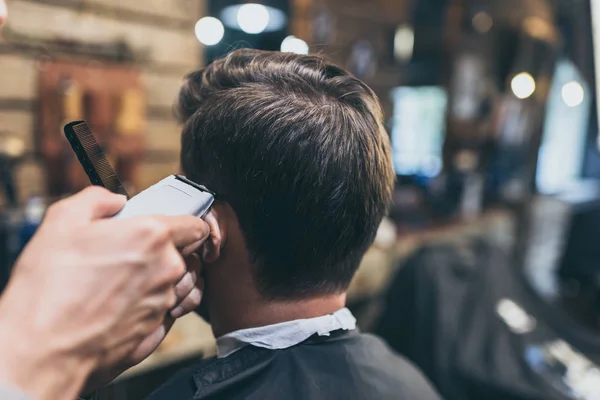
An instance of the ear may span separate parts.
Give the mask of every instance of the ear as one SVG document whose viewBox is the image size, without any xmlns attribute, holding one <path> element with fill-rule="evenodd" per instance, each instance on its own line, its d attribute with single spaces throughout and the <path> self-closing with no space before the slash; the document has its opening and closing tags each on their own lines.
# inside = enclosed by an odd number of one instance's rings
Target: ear
<svg viewBox="0 0 600 400">
<path fill-rule="evenodd" d="M 213 263 L 218 260 L 227 241 L 227 222 L 226 217 L 228 214 L 224 208 L 228 206 L 224 204 L 215 203 L 204 219 L 210 227 L 210 237 L 204 244 L 202 256 L 203 261 L 208 264 Z"/>
</svg>

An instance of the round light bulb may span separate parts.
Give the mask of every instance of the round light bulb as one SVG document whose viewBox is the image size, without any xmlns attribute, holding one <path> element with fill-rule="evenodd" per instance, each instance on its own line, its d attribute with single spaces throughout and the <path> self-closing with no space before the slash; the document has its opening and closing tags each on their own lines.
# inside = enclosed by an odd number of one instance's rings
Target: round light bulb
<svg viewBox="0 0 600 400">
<path fill-rule="evenodd" d="M 281 51 L 284 52 L 300 54 L 309 54 L 309 46 L 305 41 L 294 36 L 287 36 L 282 42 L 281 47 Z"/>
<path fill-rule="evenodd" d="M 524 99 L 528 98 L 535 92 L 536 88 L 536 84 L 534 79 L 529 73 L 523 72 L 514 76 L 511 82 L 511 88 L 515 96 L 520 99 Z"/>
<path fill-rule="evenodd" d="M 240 29 L 249 34 L 258 34 L 263 32 L 268 26 L 270 17 L 268 9 L 264 6 L 259 4 L 250 3 L 244 5 L 239 8 L 237 16 L 237 21 Z"/>
<path fill-rule="evenodd" d="M 195 33 L 198 40 L 205 45 L 210 46 L 218 44 L 222 39 L 224 35 L 224 27 L 220 20 L 216 18 L 212 17 L 204 17 L 197 22 L 195 26 Z"/>
<path fill-rule="evenodd" d="M 410 60 L 413 54 L 415 38 L 414 33 L 414 29 L 410 26 L 401 26 L 396 29 L 394 40 L 394 55 L 397 60 L 401 61 L 405 61 Z"/>
<path fill-rule="evenodd" d="M 583 87 L 578 81 L 572 81 L 565 84 L 562 88 L 561 95 L 562 93 L 562 98 L 566 105 L 570 107 L 575 107 L 579 105 L 583 102 L 585 96 Z"/>
</svg>

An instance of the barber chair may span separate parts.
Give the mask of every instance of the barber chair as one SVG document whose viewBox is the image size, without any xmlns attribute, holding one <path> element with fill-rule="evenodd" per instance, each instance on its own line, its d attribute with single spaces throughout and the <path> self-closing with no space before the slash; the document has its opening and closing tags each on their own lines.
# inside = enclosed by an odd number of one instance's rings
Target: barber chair
<svg viewBox="0 0 600 400">
<path fill-rule="evenodd" d="M 495 399 L 502 400 L 588 400 L 600 398 L 600 248 L 600 184 L 585 183 L 556 196 L 536 199 L 534 212 L 530 213 L 525 243 L 512 252 L 490 240 L 478 239 L 465 239 L 462 244 L 438 243 L 425 246 L 417 252 L 401 267 L 386 296 L 385 309 L 374 330 L 392 346 L 419 366 L 447 400 Z"/>
</svg>

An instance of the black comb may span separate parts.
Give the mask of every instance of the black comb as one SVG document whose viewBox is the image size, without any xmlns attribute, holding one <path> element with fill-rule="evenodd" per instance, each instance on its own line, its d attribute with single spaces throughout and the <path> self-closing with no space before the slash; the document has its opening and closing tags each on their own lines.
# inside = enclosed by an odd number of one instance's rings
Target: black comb
<svg viewBox="0 0 600 400">
<path fill-rule="evenodd" d="M 84 169 L 92 185 L 102 186 L 115 193 L 124 195 L 130 198 L 122 183 L 106 157 L 104 151 L 98 143 L 89 127 L 85 121 L 75 121 L 67 124 L 64 128 L 65 135 Z"/>
</svg>

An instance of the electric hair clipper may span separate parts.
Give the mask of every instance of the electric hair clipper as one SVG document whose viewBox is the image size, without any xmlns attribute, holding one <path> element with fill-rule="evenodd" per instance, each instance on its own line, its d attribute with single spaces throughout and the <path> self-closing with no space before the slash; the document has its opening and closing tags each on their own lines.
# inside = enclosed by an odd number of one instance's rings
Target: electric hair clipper
<svg viewBox="0 0 600 400">
<path fill-rule="evenodd" d="M 172 175 L 164 179 L 130 199 L 128 194 L 85 121 L 76 121 L 68 124 L 64 127 L 65 134 L 92 184 L 104 187 L 113 192 L 126 195 L 128 200 L 125 206 L 114 218 L 125 218 L 144 215 L 162 215 L 167 216 L 190 215 L 202 217 L 208 212 L 214 201 L 214 193 L 182 176 Z"/>
<path fill-rule="evenodd" d="M 187 215 L 193 215 L 198 217 L 202 217 L 208 212 L 214 201 L 214 195 L 204 187 L 188 180 L 184 177 L 177 175 L 171 175 L 133 197 L 127 202 L 125 206 L 114 218 L 124 218 L 143 215 L 164 215 L 168 216 Z"/>
</svg>

